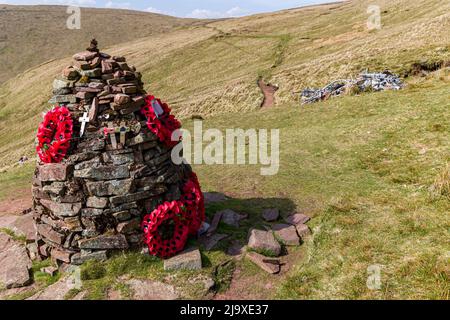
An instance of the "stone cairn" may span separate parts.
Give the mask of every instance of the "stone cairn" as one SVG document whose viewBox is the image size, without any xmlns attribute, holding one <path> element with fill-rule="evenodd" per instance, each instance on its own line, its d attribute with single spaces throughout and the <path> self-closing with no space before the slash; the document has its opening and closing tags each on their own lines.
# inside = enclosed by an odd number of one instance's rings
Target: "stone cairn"
<svg viewBox="0 0 450 320">
<path fill-rule="evenodd" d="M 38 252 L 42 258 L 50 257 L 59 264 L 81 264 L 88 260 L 106 260 L 111 251 L 143 246 L 141 222 L 144 215 L 149 213 L 162 203 L 180 199 L 182 185 L 192 171 L 188 165 L 175 165 L 171 160 L 171 148 L 162 143 L 146 126 L 146 120 L 140 111 L 145 102 L 146 93 L 139 73 L 134 66 L 128 65 L 124 57 L 113 56 L 100 52 L 94 39 L 87 50 L 73 55 L 74 63 L 65 68 L 53 84 L 53 96 L 49 103 L 66 107 L 70 112 L 73 123 L 73 134 L 67 154 L 60 163 L 44 163 L 39 159 L 33 180 L 33 206 L 37 235 Z"/>
</svg>

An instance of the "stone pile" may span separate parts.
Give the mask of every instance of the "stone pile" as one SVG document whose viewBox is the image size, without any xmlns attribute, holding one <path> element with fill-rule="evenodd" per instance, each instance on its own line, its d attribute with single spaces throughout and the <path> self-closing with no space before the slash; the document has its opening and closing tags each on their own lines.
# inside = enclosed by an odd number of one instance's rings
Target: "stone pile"
<svg viewBox="0 0 450 320">
<path fill-rule="evenodd" d="M 87 50 L 73 55 L 73 64 L 65 68 L 53 84 L 53 96 L 48 103 L 64 106 L 69 110 L 73 121 L 73 136 L 69 149 L 62 162 L 46 164 L 38 160 L 33 182 L 33 206 L 37 235 L 38 252 L 42 258 L 51 257 L 60 264 L 80 264 L 90 259 L 105 260 L 111 251 L 127 249 L 142 244 L 141 219 L 163 202 L 180 199 L 182 187 L 192 169 L 186 165 L 175 165 L 171 160 L 171 148 L 162 143 L 147 127 L 145 118 L 140 111 L 145 104 L 145 93 L 140 73 L 122 57 L 109 55 L 97 50 L 97 43 L 94 39 Z"/>
</svg>

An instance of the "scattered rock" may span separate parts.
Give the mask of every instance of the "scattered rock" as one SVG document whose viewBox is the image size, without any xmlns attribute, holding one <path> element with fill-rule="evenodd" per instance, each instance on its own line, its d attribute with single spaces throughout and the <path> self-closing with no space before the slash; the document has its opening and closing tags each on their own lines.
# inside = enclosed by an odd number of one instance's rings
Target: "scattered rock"
<svg viewBox="0 0 450 320">
<path fill-rule="evenodd" d="M 48 266 L 50 267 L 45 267 L 40 269 L 41 272 L 48 274 L 53 277 L 58 271 L 58 268 L 57 268 L 53 266 Z"/>
<path fill-rule="evenodd" d="M 3 233 L 0 233 L 0 284 L 4 285 L 8 289 L 22 287 L 31 283 L 31 279 L 29 271 L 31 269 L 32 263 L 24 246 L 18 242 L 13 240 L 11 237 Z"/>
<path fill-rule="evenodd" d="M 238 228 L 239 226 L 239 222 L 247 217 L 246 215 L 242 215 L 234 211 L 229 209 L 226 209 L 221 212 L 222 214 L 222 222 L 228 225 Z"/>
<path fill-rule="evenodd" d="M 238 257 L 243 253 L 243 249 L 244 245 L 238 240 L 233 240 L 231 243 L 231 244 L 227 250 L 227 254 L 231 256 Z"/>
<path fill-rule="evenodd" d="M 57 282 L 49 286 L 42 291 L 37 293 L 31 297 L 25 300 L 64 300 L 69 291 L 73 289 L 77 288 L 77 282 L 72 275 L 61 279 Z"/>
<path fill-rule="evenodd" d="M 274 208 L 272 209 L 265 209 L 262 214 L 263 219 L 268 222 L 272 222 L 278 220 L 280 214 L 278 209 Z"/>
<path fill-rule="evenodd" d="M 303 238 L 311 234 L 311 230 L 310 229 L 307 225 L 303 224 L 297 224 L 296 227 L 297 232 L 299 236 L 299 237 Z"/>
<path fill-rule="evenodd" d="M 300 240 L 297 234 L 296 227 L 291 225 L 283 224 L 277 224 L 273 226 L 273 230 L 275 234 L 283 243 L 284 244 L 290 246 L 295 246 L 300 245 Z"/>
<path fill-rule="evenodd" d="M 174 287 L 170 285 L 158 281 L 142 280 L 133 279 L 125 282 L 126 286 L 127 284 L 133 292 L 133 300 L 175 300 L 180 298 Z"/>
<path fill-rule="evenodd" d="M 310 219 L 310 217 L 304 214 L 300 213 L 296 213 L 296 214 L 291 215 L 284 220 L 289 224 L 294 225 L 303 224 L 307 223 Z"/>
<path fill-rule="evenodd" d="M 210 235 L 214 233 L 217 229 L 219 224 L 222 217 L 223 212 L 222 211 L 215 213 L 215 214 L 213 218 L 210 226 L 207 232 L 207 235 Z"/>
<path fill-rule="evenodd" d="M 253 229 L 250 232 L 249 243 L 248 241 L 248 246 L 252 249 L 260 251 L 267 252 L 276 256 L 279 256 L 281 252 L 281 247 L 271 231 L 265 231 Z"/>
<path fill-rule="evenodd" d="M 164 261 L 164 271 L 175 270 L 199 270 L 202 268 L 202 264 L 201 255 L 199 249 L 194 248 L 190 248 L 173 257 Z"/>
<path fill-rule="evenodd" d="M 220 241 L 225 239 L 230 236 L 229 235 L 223 234 L 217 234 L 219 233 L 208 236 L 208 235 L 200 237 L 199 239 L 199 243 L 208 251 L 212 250 Z"/>
<path fill-rule="evenodd" d="M 213 203 L 222 202 L 227 200 L 227 198 L 224 194 L 220 193 L 204 192 L 206 193 L 203 193 L 205 201 L 205 204 L 209 204 Z"/>
<path fill-rule="evenodd" d="M 269 259 L 266 257 L 262 255 L 255 252 L 249 252 L 246 254 L 246 258 L 247 258 L 258 266 L 263 270 L 271 274 L 276 274 L 280 272 L 280 261 L 277 259 Z"/>
<path fill-rule="evenodd" d="M 80 249 L 94 249 L 98 250 L 113 249 L 127 249 L 128 245 L 127 241 L 124 235 L 119 234 L 117 235 L 102 235 L 98 237 L 89 239 L 84 239 L 79 241 L 79 245 Z"/>
</svg>

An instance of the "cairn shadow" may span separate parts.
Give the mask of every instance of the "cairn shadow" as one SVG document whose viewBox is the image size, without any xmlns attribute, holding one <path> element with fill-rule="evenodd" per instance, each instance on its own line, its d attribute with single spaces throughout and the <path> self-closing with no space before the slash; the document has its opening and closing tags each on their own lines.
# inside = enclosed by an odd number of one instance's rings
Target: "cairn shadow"
<svg viewBox="0 0 450 320">
<path fill-rule="evenodd" d="M 239 221 L 239 226 L 232 226 L 220 220 L 216 230 L 212 235 L 220 235 L 224 237 L 209 249 L 200 238 L 196 241 L 201 248 L 203 252 L 221 251 L 232 257 L 239 254 L 241 249 L 247 244 L 250 229 L 268 230 L 273 224 L 280 223 L 284 223 L 284 218 L 293 213 L 297 208 L 295 204 L 291 199 L 285 198 L 250 198 L 242 199 L 229 197 L 223 201 L 206 203 L 206 222 L 212 223 L 216 214 L 221 211 L 229 209 L 241 215 L 247 217 Z M 278 220 L 274 222 L 267 222 L 263 219 L 262 214 L 265 209 L 273 209 L 275 208 L 279 210 L 280 216 Z M 211 263 L 206 255 L 202 255 L 206 267 L 211 265 Z"/>
</svg>

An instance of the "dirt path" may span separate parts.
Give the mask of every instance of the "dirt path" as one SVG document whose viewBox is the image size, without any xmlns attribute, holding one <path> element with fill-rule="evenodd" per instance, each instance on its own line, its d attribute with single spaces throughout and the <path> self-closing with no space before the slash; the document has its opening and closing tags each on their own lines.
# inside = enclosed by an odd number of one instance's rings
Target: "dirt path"
<svg viewBox="0 0 450 320">
<path fill-rule="evenodd" d="M 261 79 L 258 80 L 258 85 L 262 92 L 264 96 L 263 103 L 262 101 L 261 108 L 273 107 L 275 103 L 275 93 L 278 89 L 279 88 L 275 86 L 270 84 L 271 83 L 267 84 Z"/>
<path fill-rule="evenodd" d="M 31 190 L 28 188 L 17 191 L 14 196 L 11 196 L 4 200 L 0 201 L 0 216 L 21 214 L 25 210 L 31 208 L 32 204 L 32 200 Z"/>
</svg>

